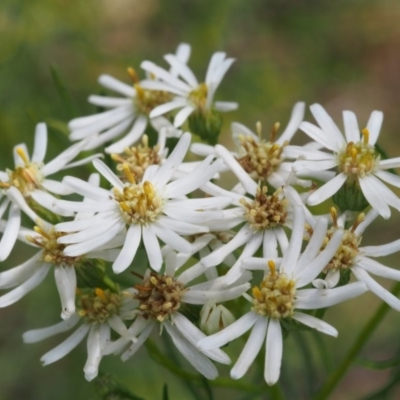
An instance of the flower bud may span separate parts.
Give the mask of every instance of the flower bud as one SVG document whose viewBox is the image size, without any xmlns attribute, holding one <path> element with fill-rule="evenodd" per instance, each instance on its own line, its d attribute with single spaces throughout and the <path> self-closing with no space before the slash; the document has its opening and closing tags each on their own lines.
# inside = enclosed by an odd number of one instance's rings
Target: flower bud
<svg viewBox="0 0 400 400">
<path fill-rule="evenodd" d="M 200 313 L 201 320 L 200 321 L 200 327 L 203 332 L 209 335 L 213 334 L 223 329 L 228 326 L 236 320 L 233 315 L 227 308 L 222 305 L 217 305 L 214 301 L 210 300 L 203 307 Z"/>
<path fill-rule="evenodd" d="M 221 131 L 222 125 L 222 117 L 220 113 L 214 110 L 210 109 L 204 110 L 197 110 L 193 113 L 191 115 L 188 120 L 189 122 L 189 127 L 192 133 L 197 134 L 201 139 L 205 141 L 209 144 L 214 145 L 218 142 L 218 138 Z"/>
<path fill-rule="evenodd" d="M 344 184 L 333 196 L 333 202 L 338 206 L 341 211 L 363 211 L 369 204 L 364 195 L 359 185 L 358 181 L 348 179 Z"/>
</svg>

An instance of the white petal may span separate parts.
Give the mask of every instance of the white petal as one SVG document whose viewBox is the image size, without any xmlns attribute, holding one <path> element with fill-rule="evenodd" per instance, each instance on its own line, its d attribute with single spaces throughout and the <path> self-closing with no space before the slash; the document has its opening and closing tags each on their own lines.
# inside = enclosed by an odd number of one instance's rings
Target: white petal
<svg viewBox="0 0 400 400">
<path fill-rule="evenodd" d="M 189 105 L 181 109 L 176 115 L 174 119 L 174 126 L 177 128 L 181 126 L 187 119 L 192 113 L 195 109 L 195 108 Z"/>
<path fill-rule="evenodd" d="M 38 329 L 28 331 L 23 334 L 23 339 L 24 343 L 34 343 L 48 338 L 53 336 L 67 331 L 74 327 L 80 320 L 80 316 L 77 314 L 73 314 L 68 320 L 60 322 L 59 323 L 49 327 Z"/>
<path fill-rule="evenodd" d="M 90 325 L 84 324 L 75 331 L 75 332 L 59 345 L 41 357 L 41 361 L 44 366 L 52 363 L 57 361 L 65 356 L 73 350 L 83 339 L 86 335 L 90 328 Z"/>
<path fill-rule="evenodd" d="M 374 246 L 366 246 L 359 249 L 367 256 L 378 257 L 380 257 L 392 254 L 398 251 L 400 251 L 400 239 L 384 245 Z"/>
<path fill-rule="evenodd" d="M 318 189 L 310 195 L 307 201 L 307 204 L 311 205 L 316 205 L 321 203 L 327 199 L 335 194 L 342 186 L 347 179 L 347 175 L 343 173 L 340 173 L 333 178 Z"/>
<path fill-rule="evenodd" d="M 383 218 L 388 219 L 391 213 L 386 201 L 382 196 L 376 184 L 377 178 L 374 179 L 372 175 L 369 175 L 359 179 L 359 183 L 362 191 L 365 197 L 369 203 Z"/>
<path fill-rule="evenodd" d="M 343 116 L 345 131 L 346 139 L 348 143 L 351 142 L 356 143 L 360 141 L 360 132 L 356 116 L 353 112 L 349 111 L 343 111 Z"/>
<path fill-rule="evenodd" d="M 61 314 L 61 318 L 65 320 L 69 318 L 75 314 L 75 296 L 77 285 L 77 280 L 74 266 L 56 266 L 54 271 L 56 284 L 61 301 L 62 310 Z"/>
<path fill-rule="evenodd" d="M 400 178 L 399 176 L 392 173 L 381 170 L 379 170 L 375 172 L 375 176 L 376 176 L 385 182 L 398 188 L 400 188 Z"/>
<path fill-rule="evenodd" d="M 264 377 L 268 385 L 274 385 L 278 381 L 280 374 L 281 365 L 283 349 L 283 341 L 281 328 L 279 320 L 274 319 L 270 319 L 266 339 L 266 353 L 265 364 Z"/>
<path fill-rule="evenodd" d="M 100 329 L 106 324 L 101 324 L 100 326 L 94 325 L 90 329 L 87 341 L 87 347 L 88 357 L 84 367 L 84 372 L 86 380 L 90 381 L 95 378 L 98 374 L 98 367 L 102 357 L 101 353 L 100 336 Z"/>
<path fill-rule="evenodd" d="M 245 345 L 237 361 L 231 371 L 231 375 L 232 379 L 239 379 L 244 376 L 247 371 L 255 359 L 258 354 L 265 339 L 269 320 L 267 317 L 259 316 Z"/>
<path fill-rule="evenodd" d="M 151 333 L 155 325 L 155 321 L 146 321 L 147 324 L 143 330 L 138 337 L 138 340 L 133 343 L 122 355 L 121 358 L 122 361 L 125 361 L 134 355 L 144 343 Z"/>
<path fill-rule="evenodd" d="M 125 240 L 124 245 L 117 258 L 113 264 L 113 269 L 114 273 L 120 273 L 127 269 L 132 262 L 136 254 L 139 245 L 141 240 L 141 225 L 131 225 L 128 230 L 126 236 Z"/>
<path fill-rule="evenodd" d="M 129 97 L 134 97 L 135 95 L 135 91 L 132 86 L 126 84 L 109 75 L 103 74 L 98 79 L 99 84 L 107 88 Z"/>
<path fill-rule="evenodd" d="M 186 240 L 172 230 L 159 226 L 155 223 L 152 228 L 157 237 L 161 239 L 164 243 L 168 245 L 175 250 L 181 252 L 186 253 L 190 253 L 192 250 L 192 245 Z"/>
<path fill-rule="evenodd" d="M 43 162 L 46 153 L 47 147 L 47 128 L 45 123 L 40 123 L 36 125 L 35 133 L 35 137 L 33 153 L 31 161 L 35 163 L 39 163 Z"/>
<path fill-rule="evenodd" d="M 83 196 L 97 201 L 104 200 L 108 200 L 111 196 L 110 192 L 95 185 L 92 185 L 86 181 L 80 179 L 75 177 L 69 176 L 63 178 L 63 182 L 75 192 Z"/>
<path fill-rule="evenodd" d="M 41 183 L 41 186 L 48 191 L 59 195 L 68 195 L 73 193 L 73 191 L 66 185 L 60 182 L 53 180 L 48 179 L 44 179 Z"/>
<path fill-rule="evenodd" d="M 373 146 L 376 142 L 379 136 L 379 135 L 383 120 L 383 113 L 380 111 L 372 111 L 371 115 L 367 124 L 367 128 L 369 132 L 369 144 Z"/>
<path fill-rule="evenodd" d="M 150 118 L 154 118 L 160 116 L 178 108 L 185 107 L 188 103 L 187 99 L 183 98 L 177 98 L 171 101 L 160 105 L 156 107 L 150 112 L 149 116 Z"/>
<path fill-rule="evenodd" d="M 338 332 L 334 327 L 323 321 L 308 314 L 306 314 L 299 312 L 295 312 L 292 317 L 294 319 L 304 324 L 305 325 L 315 329 L 321 332 L 331 336 L 336 337 L 338 336 Z"/>
<path fill-rule="evenodd" d="M 8 218 L 4 232 L 0 242 L 0 261 L 4 261 L 8 257 L 12 250 L 17 239 L 20 226 L 21 222 L 21 214 L 20 210 L 16 204 L 12 204 L 10 207 Z"/>
<path fill-rule="evenodd" d="M 227 112 L 232 111 L 238 109 L 239 104 L 235 102 L 217 101 L 214 104 L 214 109 L 220 112 Z"/>
<path fill-rule="evenodd" d="M 159 232 L 156 231 L 153 226 L 143 226 L 142 230 L 143 241 L 151 268 L 156 271 L 160 270 L 163 262 L 162 257 L 160 246 L 157 238 Z"/>
<path fill-rule="evenodd" d="M 74 212 L 63 207 L 65 200 L 59 200 L 55 197 L 49 193 L 45 191 L 36 189 L 31 194 L 32 199 L 45 208 L 56 214 L 63 216 L 73 216 Z"/>
<path fill-rule="evenodd" d="M 170 65 L 176 74 L 181 76 L 189 85 L 193 87 L 197 87 L 198 86 L 198 82 L 195 76 L 191 70 L 189 69 L 185 63 L 180 61 L 176 56 L 169 54 L 168 54 L 164 56 L 164 58 Z"/>
<path fill-rule="evenodd" d="M 397 281 L 400 281 L 400 270 L 398 270 L 384 266 L 378 262 L 367 257 L 360 257 L 357 263 L 357 265 L 372 274 Z"/>
<path fill-rule="evenodd" d="M 93 164 L 97 171 L 104 176 L 111 185 L 121 191 L 123 191 L 123 184 L 120 180 L 106 164 L 101 161 L 97 159 L 93 161 Z"/>
<path fill-rule="evenodd" d="M 305 102 L 297 102 L 294 106 L 292 110 L 291 116 L 288 124 L 286 128 L 279 137 L 276 141 L 276 143 L 282 145 L 286 141 L 290 141 L 298 129 L 300 124 L 304 118 L 305 108 Z"/>
<path fill-rule="evenodd" d="M 132 105 L 132 99 L 121 98 L 105 96 L 94 95 L 90 95 L 88 99 L 88 102 L 97 106 L 104 107 L 108 107 L 112 108 L 127 105 Z"/>
</svg>

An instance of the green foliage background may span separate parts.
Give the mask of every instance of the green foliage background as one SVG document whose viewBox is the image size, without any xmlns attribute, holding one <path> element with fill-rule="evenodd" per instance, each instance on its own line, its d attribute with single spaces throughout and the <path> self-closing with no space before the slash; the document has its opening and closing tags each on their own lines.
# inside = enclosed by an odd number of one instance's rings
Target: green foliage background
<svg viewBox="0 0 400 400">
<path fill-rule="evenodd" d="M 64 123 L 74 116 L 90 114 L 96 110 L 85 101 L 89 94 L 102 91 L 95 81 L 101 73 L 108 73 L 129 83 L 126 66 L 138 67 L 143 58 L 162 63 L 162 55 L 173 51 L 181 41 L 192 44 L 191 65 L 199 77 L 204 74 L 210 55 L 218 49 L 237 59 L 218 92 L 219 99 L 239 101 L 240 109 L 226 117 L 223 142 L 230 147 L 229 122 L 235 120 L 252 127 L 260 119 L 266 133 L 276 120 L 285 125 L 294 102 L 301 100 L 322 103 L 341 127 L 341 111 L 347 108 L 356 112 L 361 127 L 365 124 L 372 109 L 384 110 L 385 118 L 380 143 L 392 158 L 400 155 L 400 77 L 400 3 L 396 0 L 167 0 L 1 0 L 0 8 L 0 170 L 12 166 L 12 149 L 15 144 L 25 141 L 31 149 L 35 124 L 42 120 L 51 125 L 48 161 L 68 145 L 68 139 L 61 131 Z M 92 385 L 84 380 L 82 370 L 86 356 L 84 345 L 56 364 L 41 368 L 39 357 L 60 342 L 59 337 L 34 345 L 22 345 L 21 335 L 25 330 L 50 325 L 58 321 L 59 306 L 53 278 L 49 276 L 43 285 L 14 306 L 0 310 L 0 399 L 57 400 L 98 398 Z M 151 361 L 144 349 L 125 365 L 111 356 L 103 361 L 102 370 L 115 374 L 122 383 L 137 395 L 150 400 L 162 398 L 163 385 L 167 382 L 171 399 L 191 399 L 192 395 L 185 385 L 164 369 Z M 304 332 L 285 342 L 283 381 L 288 385 L 284 390 L 293 398 L 310 381 L 313 386 L 321 376 L 314 335 Z M 333 352 L 330 364 L 335 365 L 379 302 L 370 294 L 344 304 L 327 313 L 327 321 L 338 327 L 340 334 L 338 339 L 321 338 Z M 332 398 L 344 400 L 358 398 L 379 388 L 390 377 L 391 371 L 374 371 L 356 366 Z M 400 317 L 392 310 L 363 354 L 364 359 L 385 360 L 399 353 Z M 399 238 L 398 212 L 393 211 L 394 217 L 366 237 L 364 244 L 383 243 Z M 73 106 L 66 107 L 53 82 L 50 67 L 56 68 L 71 97 Z M 0 268 L 6 269 L 26 259 L 29 250 L 20 247 Z M 304 358 L 314 364 L 310 374 L 305 373 Z M 302 340 L 312 346 L 302 355 L 299 349 Z M 243 399 L 244 393 L 229 391 L 231 399 Z M 385 261 L 396 267 L 398 256 Z M 228 376 L 228 368 L 221 368 L 222 376 Z M 224 392 L 216 392 L 216 399 L 222 398 Z M 300 133 L 299 142 L 305 141 Z"/>
</svg>

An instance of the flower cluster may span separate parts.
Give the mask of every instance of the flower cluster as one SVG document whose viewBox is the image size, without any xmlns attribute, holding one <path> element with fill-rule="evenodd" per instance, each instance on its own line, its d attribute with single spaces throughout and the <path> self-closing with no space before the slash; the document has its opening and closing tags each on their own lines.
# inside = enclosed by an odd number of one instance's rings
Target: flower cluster
<svg viewBox="0 0 400 400">
<path fill-rule="evenodd" d="M 0 172 L 0 261 L 7 260 L 17 240 L 37 249 L 37 253 L 19 266 L 0 272 L 1 308 L 13 304 L 38 286 L 52 268 L 61 303 L 61 322 L 49 327 L 26 332 L 23 337 L 29 344 L 80 326 L 58 346 L 44 355 L 41 360 L 45 366 L 62 358 L 87 337 L 88 358 L 84 368 L 86 380 L 96 378 L 101 358 L 117 353 L 125 361 L 138 351 L 152 332 L 167 333 L 177 349 L 196 370 L 209 379 L 217 378 L 218 371 L 213 361 L 229 365 L 231 358 L 220 348 L 252 330 L 231 371 L 232 379 L 240 379 L 253 363 L 265 342 L 265 381 L 271 386 L 279 380 L 284 335 L 292 330 L 310 328 L 332 336 L 339 333 L 316 312 L 370 291 L 400 312 L 400 300 L 375 281 L 369 274 L 400 281 L 400 271 L 383 265 L 373 259 L 400 251 L 400 240 L 377 246 L 362 245 L 362 234 L 378 217 L 389 218 L 392 207 L 400 211 L 400 200 L 384 183 L 400 188 L 400 179 L 392 170 L 400 166 L 400 158 L 387 159 L 376 145 L 383 118 L 382 112 L 374 111 L 365 128 L 360 130 L 355 114 L 347 110 L 343 113 L 345 132 L 344 136 L 320 104 L 311 105 L 311 111 L 318 125 L 304 121 L 305 103 L 295 103 L 286 128 L 279 135 L 280 123 L 274 123 L 269 138 L 264 138 L 261 123 L 256 123 L 255 132 L 235 121 L 231 128 L 234 147 L 231 151 L 217 142 L 223 126 L 222 113 L 237 109 L 238 103 L 215 100 L 217 88 L 235 60 L 218 51 L 211 57 L 204 80 L 198 80 L 188 65 L 191 47 L 181 43 L 174 54 L 166 54 L 166 68 L 143 60 L 144 79 L 140 79 L 135 69 L 128 68 L 129 85 L 107 75 L 100 76 L 99 83 L 118 97 L 91 95 L 89 102 L 106 110 L 69 121 L 70 139 L 76 142 L 50 162 L 44 163 L 47 141 L 47 126 L 41 122 L 36 128 L 32 158 L 25 144 L 14 146 L 15 167 Z M 48 177 L 70 167 L 82 166 L 92 163 L 97 172 L 84 179 L 65 175 L 60 182 Z M 300 135 L 302 130 L 312 140 L 303 146 L 291 143 L 295 134 Z M 224 186 L 224 175 L 230 171 L 237 181 L 230 191 Z M 320 204 L 327 209 L 324 215 L 313 215 L 309 206 Z M 21 226 L 21 212 L 27 216 L 32 226 Z M 82 151 L 93 151 L 89 157 L 81 158 Z"/>
</svg>

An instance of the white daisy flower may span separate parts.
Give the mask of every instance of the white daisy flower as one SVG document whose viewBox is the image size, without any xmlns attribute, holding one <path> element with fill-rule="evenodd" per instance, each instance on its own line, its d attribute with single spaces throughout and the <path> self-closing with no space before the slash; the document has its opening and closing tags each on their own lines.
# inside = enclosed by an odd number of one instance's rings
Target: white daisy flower
<svg viewBox="0 0 400 400">
<path fill-rule="evenodd" d="M 278 381 L 280 373 L 283 348 L 283 342 L 281 321 L 289 318 L 329 335 L 337 336 L 336 329 L 322 320 L 297 310 L 312 310 L 328 307 L 359 295 L 368 290 L 364 283 L 358 282 L 335 289 L 324 289 L 306 288 L 319 274 L 335 253 L 341 241 L 343 232 L 338 230 L 324 250 L 319 252 L 326 228 L 326 220 L 320 218 L 316 225 L 315 232 L 304 252 L 300 254 L 304 229 L 293 230 L 291 240 L 282 260 L 272 260 L 253 258 L 243 260 L 244 268 L 265 270 L 268 265 L 263 281 L 252 289 L 253 298 L 251 298 L 253 305 L 251 310 L 226 328 L 219 332 L 204 339 L 200 340 L 197 347 L 202 350 L 208 350 L 220 347 L 243 335 L 248 330 L 252 330 L 238 360 L 231 371 L 231 378 L 240 379 L 247 371 L 259 352 L 264 342 L 266 347 L 264 378 L 269 385 L 273 385 Z M 303 215 L 300 207 L 297 215 Z M 304 225 L 304 214 L 301 218 Z"/>
<path fill-rule="evenodd" d="M 217 145 L 216 152 L 231 169 L 240 181 L 247 195 L 242 195 L 227 191 L 211 183 L 206 183 L 201 189 L 214 196 L 231 196 L 235 207 L 221 211 L 223 216 L 207 223 L 211 231 L 227 230 L 239 225 L 243 224 L 232 240 L 217 249 L 200 260 L 205 267 L 210 267 L 218 265 L 230 254 L 240 247 L 245 246 L 231 271 L 232 280 L 240 271 L 240 265 L 243 258 L 253 256 L 260 247 L 262 247 L 264 257 L 273 259 L 278 257 L 278 244 L 283 254 L 287 250 L 288 240 L 284 227 L 289 227 L 293 229 L 303 229 L 303 226 L 293 227 L 297 218 L 293 211 L 296 210 L 296 206 L 302 206 L 305 212 L 310 213 L 305 207 L 298 193 L 290 186 L 284 186 L 272 193 L 268 193 L 267 186 L 260 187 L 224 147 Z"/>
<path fill-rule="evenodd" d="M 46 328 L 32 330 L 24 333 L 23 337 L 24 343 L 34 343 L 64 332 L 71 330 L 83 319 L 83 322 L 78 329 L 73 332 L 69 337 L 56 347 L 44 355 L 41 359 L 42 364 L 45 366 L 50 364 L 59 360 L 68 354 L 87 336 L 87 347 L 88 357 L 84 369 L 85 378 L 90 381 L 98 375 L 98 368 L 101 360 L 104 355 L 104 351 L 111 339 L 111 330 L 113 330 L 123 337 L 133 341 L 136 340 L 127 329 L 123 321 L 131 311 L 132 302 L 124 297 L 121 293 L 115 293 L 107 289 L 95 288 L 97 289 L 86 290 L 80 294 L 78 304 L 78 312 L 74 314 L 67 320 Z"/>
<path fill-rule="evenodd" d="M 367 286 L 369 290 L 379 297 L 397 311 L 400 311 L 400 300 L 374 280 L 370 275 L 371 274 L 396 281 L 400 281 L 400 271 L 383 265 L 373 259 L 376 257 L 380 257 L 389 255 L 394 253 L 400 251 L 400 239 L 383 245 L 373 246 L 361 246 L 362 235 L 365 230 L 375 219 L 379 215 L 377 211 L 373 209 L 369 211 L 367 215 L 359 214 L 352 226 L 348 229 L 344 229 L 345 223 L 349 213 L 343 213 L 341 216 L 337 217 L 335 208 L 331 212 L 333 223 L 332 227 L 327 231 L 322 248 L 327 244 L 334 233 L 338 230 L 343 230 L 344 234 L 340 245 L 335 255 L 329 262 L 323 271 L 327 276 L 323 279 L 317 279 L 313 282 L 314 286 L 321 288 L 325 287 L 330 288 L 334 287 L 338 284 L 342 272 L 347 271 L 351 271 L 358 280 L 364 282 Z"/>
<path fill-rule="evenodd" d="M 45 164 L 44 159 L 47 147 L 47 129 L 45 123 L 40 123 L 36 126 L 32 159 L 30 158 L 27 147 L 24 143 L 16 145 L 13 150 L 15 170 L 0 171 L 0 218 L 2 218 L 9 207 L 8 220 L 0 244 L 0 261 L 6 260 L 11 251 L 17 238 L 21 219 L 21 209 L 19 203 L 23 203 L 22 209 L 33 221 L 40 219 L 34 211 L 21 199 L 26 199 L 28 203 L 35 202 L 46 208 L 48 201 L 53 198 L 48 192 L 60 195 L 66 195 L 72 192 L 69 187 L 57 181 L 47 178 L 52 174 L 65 169 L 84 164 L 100 156 L 96 155 L 85 159 L 70 163 L 83 149 L 85 142 L 78 143 L 68 148 L 51 161 Z M 71 213 L 60 210 L 53 207 L 52 211 L 61 215 L 71 215 Z"/>
<path fill-rule="evenodd" d="M 109 75 L 104 74 L 99 77 L 98 81 L 100 85 L 125 97 L 117 97 L 90 95 L 88 101 L 95 106 L 106 108 L 106 111 L 88 116 L 76 118 L 69 122 L 69 129 L 71 130 L 70 139 L 74 141 L 89 137 L 91 138 L 85 149 L 88 150 L 93 149 L 117 138 L 127 131 L 123 137 L 105 149 L 106 153 L 121 153 L 127 147 L 138 141 L 144 132 L 149 122 L 158 131 L 164 127 L 168 136 L 179 137 L 182 132 L 176 130 L 168 120 L 162 117 L 157 118 L 149 117 L 149 113 L 157 106 L 169 102 L 173 96 L 164 90 L 149 90 L 144 88 L 134 69 L 128 67 L 128 72 L 134 83 L 133 87 Z M 181 63 L 185 64 L 190 56 L 190 47 L 186 44 L 180 44 L 175 56 Z M 171 76 L 176 76 L 176 71 L 170 70 Z"/>
<path fill-rule="evenodd" d="M 44 222 L 43 220 L 37 219 L 35 229 L 20 228 L 19 235 L 20 240 L 41 250 L 23 263 L 6 271 L 0 273 L 0 289 L 13 289 L 0 297 L 0 309 L 15 303 L 39 285 L 46 277 L 50 268 L 54 265 L 54 276 L 62 306 L 61 319 L 68 319 L 75 311 L 75 294 L 77 286 L 76 268 L 85 268 L 85 261 L 91 258 L 114 261 L 118 254 L 117 250 L 108 249 L 122 244 L 124 239 L 123 235 L 116 236 L 111 242 L 101 248 L 82 256 L 74 257 L 68 257 L 63 252 L 65 245 L 57 243 L 57 239 L 65 235 L 65 232 L 56 232 L 53 226 Z M 99 174 L 94 174 L 89 179 L 90 184 L 99 185 Z M 90 217 L 90 214 L 76 214 L 75 221 Z M 6 225 L 2 222 L 0 230 L 4 231 Z M 85 203 L 90 203 L 90 199 L 84 199 Z M 21 197 L 18 201 L 25 201 Z M 90 263 L 90 268 L 94 268 Z"/>
<path fill-rule="evenodd" d="M 400 166 L 400 158 L 396 158 L 381 160 L 379 153 L 375 147 L 383 120 L 383 113 L 379 111 L 372 112 L 366 127 L 360 132 L 355 114 L 350 111 L 344 111 L 343 115 L 345 131 L 345 137 L 340 131 L 334 122 L 321 105 L 315 103 L 310 108 L 320 128 L 308 122 L 303 122 L 299 128 L 321 145 L 333 153 L 327 153 L 324 159 L 316 158 L 311 154 L 306 156 L 307 160 L 295 162 L 296 168 L 301 175 L 305 174 L 303 170 L 325 171 L 333 168 L 337 169 L 337 174 L 308 197 L 308 205 L 316 205 L 336 194 L 342 187 L 347 186 L 356 193 L 360 190 L 368 203 L 383 217 L 387 219 L 391 214 L 389 206 L 400 210 L 400 199 L 381 181 L 400 188 L 400 177 L 386 170 Z M 368 205 L 364 199 L 362 206 L 352 210 L 360 211 Z"/>
<path fill-rule="evenodd" d="M 163 263 L 159 239 L 175 250 L 182 252 L 191 252 L 193 246 L 181 235 L 191 235 L 209 231 L 203 222 L 220 216 L 221 211 L 213 211 L 214 208 L 223 207 L 230 203 L 230 198 L 221 197 L 197 199 L 187 199 L 185 195 L 192 192 L 210 180 L 218 171 L 222 162 L 217 161 L 212 164 L 212 157 L 205 160 L 189 174 L 171 182 L 169 181 L 184 158 L 190 144 L 191 135 L 185 132 L 171 154 L 161 166 L 152 166 L 146 169 L 141 182 L 135 182 L 127 167 L 126 171 L 128 182 L 124 183 L 101 161 L 95 160 L 93 164 L 96 168 L 109 182 L 114 187 L 111 191 L 92 186 L 81 180 L 73 177 L 66 177 L 63 181 L 80 194 L 94 200 L 89 206 L 83 203 L 60 200 L 53 203 L 57 207 L 79 212 L 92 211 L 97 213 L 94 217 L 83 221 L 74 221 L 58 224 L 55 230 L 72 233 L 59 239 L 59 243 L 67 244 L 64 253 L 69 256 L 76 256 L 87 253 L 107 243 L 117 234 L 127 228 L 126 238 L 123 247 L 113 265 L 114 272 L 118 273 L 124 271 L 131 263 L 142 239 L 152 268 L 158 271 Z"/>
<path fill-rule="evenodd" d="M 132 311 L 132 317 L 136 318 L 128 330 L 131 336 L 137 336 L 138 340 L 135 342 L 123 337 L 112 343 L 106 350 L 107 354 L 118 354 L 122 352 L 122 360 L 125 361 L 136 353 L 146 340 L 154 329 L 161 332 L 165 329 L 180 352 L 190 364 L 208 379 L 215 379 L 219 373 L 210 359 L 225 364 L 231 363 L 229 357 L 222 351 L 218 349 L 201 352 L 195 348 L 199 340 L 205 338 L 205 334 L 201 331 L 182 313 L 186 304 L 201 305 L 212 299 L 218 302 L 228 301 L 238 297 L 251 286 L 246 282 L 252 275 L 248 272 L 232 285 L 226 286 L 223 277 L 190 286 L 189 284 L 197 274 L 192 275 L 192 267 L 176 277 L 175 273 L 177 264 L 175 252 L 169 252 L 165 260 L 165 274 L 159 274 L 149 270 L 146 273 L 142 283 L 135 285 L 131 293 L 137 308 Z"/>
<path fill-rule="evenodd" d="M 158 80 L 148 80 L 143 82 L 143 87 L 149 90 L 164 91 L 175 95 L 171 100 L 154 108 L 150 113 L 150 117 L 155 118 L 174 110 L 181 109 L 176 115 L 174 121 L 174 127 L 180 127 L 192 113 L 198 113 L 205 115 L 212 110 L 223 112 L 234 110 L 238 107 L 237 103 L 231 102 L 214 102 L 214 95 L 224 76 L 234 61 L 234 58 L 226 58 L 226 54 L 222 52 L 216 52 L 211 58 L 204 82 L 200 83 L 187 65 L 178 59 L 175 55 L 169 54 L 164 57 L 174 71 L 178 73 L 181 79 L 164 69 L 149 61 L 142 62 L 141 67 L 149 73 L 155 76 Z"/>
<path fill-rule="evenodd" d="M 313 151 L 306 146 L 305 147 L 289 145 L 290 140 L 292 139 L 304 117 L 305 107 L 305 103 L 299 101 L 293 108 L 290 120 L 284 132 L 277 138 L 276 137 L 280 124 L 276 123 L 273 128 L 270 137 L 268 141 L 262 139 L 262 133 L 261 124 L 257 122 L 257 134 L 253 132 L 245 126 L 237 122 L 233 123 L 231 127 L 233 139 L 237 149 L 232 155 L 247 173 L 257 182 L 259 181 L 266 182 L 276 188 L 287 183 L 289 178 L 293 181 L 291 184 L 298 184 L 302 186 L 310 186 L 311 182 L 298 179 L 292 172 L 292 162 L 289 161 L 303 156 L 311 151 L 315 155 L 315 149 Z M 202 156 L 207 156 L 211 154 L 216 154 L 216 147 L 200 143 L 195 143 L 191 145 L 191 151 L 195 154 Z M 233 162 L 231 159 L 229 165 Z"/>
</svg>

